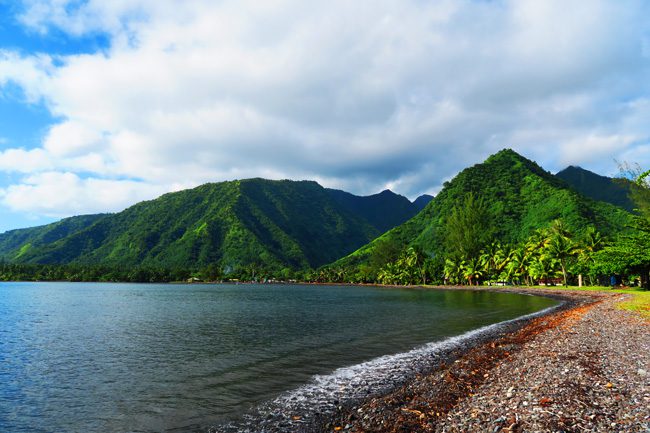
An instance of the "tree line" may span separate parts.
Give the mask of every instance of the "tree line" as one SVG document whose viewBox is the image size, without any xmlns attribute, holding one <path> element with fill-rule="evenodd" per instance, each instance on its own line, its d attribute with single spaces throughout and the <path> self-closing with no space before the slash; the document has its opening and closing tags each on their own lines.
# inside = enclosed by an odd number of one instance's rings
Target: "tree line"
<svg viewBox="0 0 650 433">
<path fill-rule="evenodd" d="M 441 284 L 464 285 L 497 284 L 529 285 L 548 284 L 578 285 L 579 279 L 583 285 L 637 284 L 647 288 L 650 284 L 650 171 L 631 170 L 628 174 L 632 174 L 638 187 L 631 191 L 633 201 L 637 204 L 637 212 L 626 231 L 615 239 L 607 239 L 593 226 L 571 231 L 563 219 L 556 219 L 546 227 L 535 230 L 522 242 L 511 244 L 501 242 L 496 238 L 493 228 L 489 223 L 489 208 L 481 197 L 469 192 L 452 210 L 443 227 L 441 245 L 436 248 L 413 244 L 403 248 L 398 242 L 378 239 L 368 261 L 355 267 L 325 267 L 306 275 L 310 281 L 327 282 L 375 283 L 395 285 L 420 284 Z"/>
<path fill-rule="evenodd" d="M 327 266 L 317 269 L 296 270 L 287 267 L 281 268 L 260 262 L 254 262 L 231 269 L 224 269 L 218 262 L 196 269 L 170 269 L 153 266 L 124 267 L 87 264 L 54 265 L 22 264 L 0 262 L 0 281 L 81 281 L 132 282 L 235 281 L 290 281 L 353 283 L 375 283 L 395 285 L 424 284 L 451 284 L 458 285 L 503 284 L 529 285 L 542 284 L 576 284 L 581 277 L 584 284 L 595 285 L 606 285 L 612 282 L 632 284 L 636 281 L 646 289 L 650 284 L 650 171 L 632 170 L 628 168 L 628 175 L 633 175 L 639 188 L 632 190 L 632 199 L 637 205 L 637 212 L 626 232 L 615 239 L 607 239 L 592 226 L 572 231 L 562 219 L 556 219 L 546 227 L 535 230 L 521 243 L 503 243 L 498 239 L 494 229 L 489 223 L 489 207 L 480 196 L 469 193 L 455 205 L 444 223 L 439 246 L 422 245 L 415 242 L 406 246 L 390 238 L 380 238 L 376 241 L 370 257 L 356 266 Z"/>
</svg>

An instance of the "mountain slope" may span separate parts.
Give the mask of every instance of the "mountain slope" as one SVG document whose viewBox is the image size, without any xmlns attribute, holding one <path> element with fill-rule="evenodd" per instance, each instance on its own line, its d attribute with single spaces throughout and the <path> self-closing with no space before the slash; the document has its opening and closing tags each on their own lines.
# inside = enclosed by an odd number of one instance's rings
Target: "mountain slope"
<svg viewBox="0 0 650 433">
<path fill-rule="evenodd" d="M 45 245 L 55 242 L 81 230 L 91 225 L 100 219 L 106 217 L 108 214 L 98 214 L 96 215 L 89 215 L 77 216 L 63 219 L 57 222 L 42 226 L 8 231 L 0 235 L 0 258 L 7 260 L 19 259 L 24 254 L 31 249 L 36 249 Z"/>
<path fill-rule="evenodd" d="M 49 226 L 0 234 L 0 257 L 6 260 L 30 263 L 88 263 L 117 266 L 151 265 L 168 267 L 195 268 L 217 262 L 228 272 L 252 264 L 278 269 L 286 267 L 301 268 L 320 266 L 347 254 L 378 236 L 383 228 L 403 222 L 417 211 L 407 199 L 390 192 L 384 192 L 368 198 L 325 189 L 313 181 L 272 181 L 260 179 L 247 180 L 207 184 L 193 189 L 166 194 L 157 199 L 139 203 L 117 214 L 70 218 Z M 42 233 L 50 233 L 58 227 L 58 236 L 45 237 Z M 67 231 L 56 225 L 70 226 Z M 374 217 L 375 212 L 383 213 Z"/>
<path fill-rule="evenodd" d="M 421 210 L 415 203 L 411 203 L 406 197 L 396 194 L 389 190 L 385 190 L 377 194 L 361 197 L 349 193 L 344 191 L 332 189 L 327 189 L 333 199 L 352 213 L 365 219 L 381 233 L 386 231 L 404 222 Z"/>
<path fill-rule="evenodd" d="M 624 179 L 614 179 L 597 174 L 579 167 L 571 166 L 557 173 L 556 176 L 568 183 L 574 189 L 584 195 L 595 200 L 609 203 L 623 208 L 630 212 L 634 211 L 635 205 L 630 197 L 631 187 L 632 189 L 634 184 Z"/>
<path fill-rule="evenodd" d="M 430 195 L 426 194 L 423 194 L 415 199 L 413 203 L 414 206 L 420 211 L 426 207 L 433 199 L 434 197 Z"/>
<path fill-rule="evenodd" d="M 415 245 L 434 255 L 441 253 L 444 240 L 444 225 L 452 210 L 470 192 L 486 202 L 489 219 L 486 223 L 492 228 L 495 239 L 505 243 L 516 243 L 524 240 L 536 229 L 548 226 L 555 219 L 562 218 L 570 230 L 578 232 L 592 224 L 605 235 L 612 235 L 621 231 L 629 220 L 630 214 L 619 208 L 607 203 L 595 201 L 585 197 L 573 190 L 563 181 L 544 170 L 535 163 L 507 148 L 488 158 L 485 162 L 463 170 L 452 181 L 445 183 L 444 188 L 427 206 L 424 210 L 405 223 L 391 230 L 369 244 L 336 262 L 335 266 L 348 266 L 367 262 L 382 244 L 390 243 L 402 248 L 408 245 Z"/>
</svg>

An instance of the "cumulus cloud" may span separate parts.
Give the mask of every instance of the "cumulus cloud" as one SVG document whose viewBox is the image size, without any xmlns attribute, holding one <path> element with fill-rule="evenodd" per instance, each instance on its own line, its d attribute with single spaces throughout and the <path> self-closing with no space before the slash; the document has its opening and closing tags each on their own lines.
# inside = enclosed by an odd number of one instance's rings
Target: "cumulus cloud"
<svg viewBox="0 0 650 433">
<path fill-rule="evenodd" d="M 166 192 L 162 187 L 131 181 L 109 180 L 90 178 L 84 179 L 73 173 L 67 172 L 45 172 L 26 177 L 21 184 L 12 185 L 5 189 L 0 191 L 0 196 L 11 210 L 23 211 L 27 209 L 34 213 L 49 216 L 59 217 L 84 213 L 100 213 L 120 210 L 135 202 L 152 198 Z"/>
<path fill-rule="evenodd" d="M 54 169 L 54 165 L 47 152 L 41 149 L 36 149 L 28 150 L 17 148 L 19 149 L 8 149 L 4 151 L 0 151 L 0 170 L 7 172 L 28 173 L 36 172 L 44 170 Z"/>
<path fill-rule="evenodd" d="M 614 158 L 634 157 L 648 165 L 650 78 L 648 6 L 642 1 L 450 1 L 431 2 L 386 0 L 309 2 L 282 0 L 268 2 L 191 0 L 182 2 L 159 0 L 100 1 L 28 0 L 19 18 L 24 25 L 46 36 L 54 29 L 76 36 L 105 32 L 111 45 L 99 53 L 52 57 L 46 54 L 0 52 L 0 86 L 11 81 L 24 89 L 29 102 L 42 101 L 61 121 L 50 128 L 37 150 L 9 149 L 0 154 L 0 169 L 33 174 L 6 189 L 3 201 L 14 209 L 46 213 L 71 213 L 115 209 L 152 194 L 183 185 L 245 177 L 308 178 L 358 193 L 374 193 L 388 186 L 410 196 L 435 191 L 457 171 L 504 147 L 512 147 L 553 170 L 570 163 L 606 172 Z M 57 188 L 68 188 L 77 195 L 58 194 L 62 200 L 19 199 L 19 195 L 46 196 Z M 119 194 L 100 194 L 110 184 Z"/>
</svg>

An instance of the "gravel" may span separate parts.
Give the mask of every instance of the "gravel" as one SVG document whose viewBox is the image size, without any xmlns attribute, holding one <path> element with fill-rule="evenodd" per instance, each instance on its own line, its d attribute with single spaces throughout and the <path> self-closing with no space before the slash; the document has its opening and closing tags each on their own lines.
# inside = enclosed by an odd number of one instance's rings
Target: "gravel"
<svg viewBox="0 0 650 433">
<path fill-rule="evenodd" d="M 382 432 L 650 432 L 650 323 L 639 316 L 616 308 L 615 304 L 627 295 L 602 294 L 587 292 L 546 291 L 547 294 L 592 301 L 574 308 L 535 319 L 521 329 L 475 348 L 427 374 L 419 376 L 385 395 L 340 408 L 334 416 L 325 423 L 311 427 L 313 431 Z M 530 293 L 540 294 L 541 289 L 534 289 Z"/>
</svg>

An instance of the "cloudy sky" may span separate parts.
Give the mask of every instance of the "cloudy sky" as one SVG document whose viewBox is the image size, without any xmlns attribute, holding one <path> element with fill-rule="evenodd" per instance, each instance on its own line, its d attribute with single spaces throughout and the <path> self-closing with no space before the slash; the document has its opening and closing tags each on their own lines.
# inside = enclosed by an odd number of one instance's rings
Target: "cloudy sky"
<svg viewBox="0 0 650 433">
<path fill-rule="evenodd" d="M 71 0 L 0 0 L 0 230 L 36 225 L 69 215 L 120 210 L 138 201 L 206 182 L 251 177 L 310 179 L 359 194 L 373 193 L 389 188 L 408 197 L 437 192 L 443 182 L 468 165 L 477 163 L 501 148 L 510 147 L 555 172 L 572 163 L 608 175 L 617 173 L 616 159 L 650 166 L 650 7 L 648 1 L 514 0 L 510 1 L 336 0 L 319 1 L 287 0 Z"/>
</svg>

